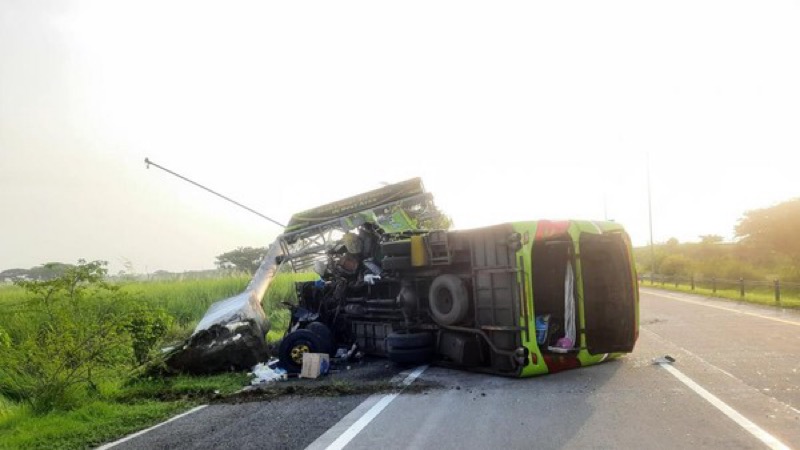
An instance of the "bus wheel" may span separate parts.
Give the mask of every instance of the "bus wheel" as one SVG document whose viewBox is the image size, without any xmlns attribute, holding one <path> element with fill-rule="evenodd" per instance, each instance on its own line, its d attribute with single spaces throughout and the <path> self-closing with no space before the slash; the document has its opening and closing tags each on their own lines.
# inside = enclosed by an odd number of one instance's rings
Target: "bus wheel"
<svg viewBox="0 0 800 450">
<path fill-rule="evenodd" d="M 469 311 L 469 298 L 467 290 L 462 280 L 456 276 L 451 274 L 445 274 L 437 277 L 431 285 L 429 292 L 429 299 L 430 309 L 433 317 L 436 322 L 441 325 L 448 326 L 454 325 L 465 320 Z"/>
<path fill-rule="evenodd" d="M 433 333 L 425 331 L 418 332 L 400 331 L 396 331 L 389 334 L 386 338 L 386 343 L 389 348 L 396 349 L 407 349 L 432 347 L 434 343 Z"/>
<path fill-rule="evenodd" d="M 318 335 L 311 331 L 303 329 L 299 329 L 289 334 L 283 339 L 279 348 L 279 360 L 282 367 L 286 369 L 288 373 L 299 373 L 302 367 L 303 353 L 319 353 L 327 349 L 322 345 L 322 340 Z"/>
<path fill-rule="evenodd" d="M 429 362 L 433 356 L 435 350 L 431 347 L 424 347 L 426 348 L 404 349 L 389 349 L 387 356 L 389 360 L 398 364 L 421 364 Z"/>
<path fill-rule="evenodd" d="M 323 352 L 328 353 L 332 356 L 335 352 L 336 348 L 332 333 L 329 327 L 321 322 L 312 322 L 307 325 L 305 329 L 311 331 L 320 337 L 323 342 L 323 346 L 327 349 Z"/>
</svg>

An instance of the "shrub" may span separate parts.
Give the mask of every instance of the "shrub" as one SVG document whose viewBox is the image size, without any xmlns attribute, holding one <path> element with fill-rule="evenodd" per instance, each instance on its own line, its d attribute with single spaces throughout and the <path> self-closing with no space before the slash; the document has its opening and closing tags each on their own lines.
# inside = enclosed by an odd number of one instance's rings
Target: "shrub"
<svg viewBox="0 0 800 450">
<path fill-rule="evenodd" d="M 0 337 L 0 341 L 11 342 L 0 354 L 0 394 L 14 400 L 29 403 L 34 413 L 42 413 L 58 408 L 68 408 L 76 405 L 88 394 L 97 392 L 98 382 L 128 373 L 136 362 L 142 362 L 169 326 L 169 317 L 160 310 L 136 306 L 129 295 L 104 282 L 105 262 L 97 261 L 88 263 L 82 260 L 58 277 L 48 281 L 22 281 L 17 283 L 33 295 L 19 321 L 24 324 L 12 333 L 13 339 Z"/>
<path fill-rule="evenodd" d="M 0 328 L 0 349 L 6 349 L 10 347 L 11 345 L 11 339 L 8 333 L 1 327 Z"/>
<path fill-rule="evenodd" d="M 162 309 L 147 305 L 136 305 L 131 312 L 131 319 L 127 324 L 127 328 L 132 340 L 132 347 L 135 359 L 138 364 L 144 364 L 157 355 L 153 353 L 159 343 L 163 341 L 174 321 L 173 318 Z"/>
</svg>

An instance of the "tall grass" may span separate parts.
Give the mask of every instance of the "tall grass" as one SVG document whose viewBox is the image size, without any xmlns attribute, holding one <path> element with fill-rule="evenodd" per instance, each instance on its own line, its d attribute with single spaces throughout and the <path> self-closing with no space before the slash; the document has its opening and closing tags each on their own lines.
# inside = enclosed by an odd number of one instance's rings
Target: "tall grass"
<svg viewBox="0 0 800 450">
<path fill-rule="evenodd" d="M 242 293 L 250 280 L 249 276 L 239 275 L 223 278 L 176 281 L 130 282 L 122 284 L 123 290 L 152 305 L 162 308 L 175 318 L 175 324 L 169 336 L 176 339 L 187 337 L 212 303 Z M 261 303 L 271 324 L 271 339 L 282 334 L 288 324 L 289 312 L 283 301 L 296 302 L 295 282 L 316 280 L 318 276 L 313 273 L 280 273 L 275 277 Z"/>
<path fill-rule="evenodd" d="M 168 336 L 173 339 L 180 339 L 188 336 L 212 303 L 242 293 L 251 278 L 246 275 L 235 275 L 221 278 L 165 281 L 123 282 L 119 284 L 121 289 L 138 301 L 163 309 L 176 320 Z M 262 302 L 271 324 L 271 328 L 275 334 L 282 334 L 288 323 L 289 313 L 282 301 L 296 302 L 295 282 L 316 280 L 318 276 L 313 273 L 279 273 L 273 281 Z M 24 289 L 13 285 L 0 286 L 0 328 L 19 328 L 24 315 L 25 309 L 31 307 L 27 302 L 32 298 Z"/>
<path fill-rule="evenodd" d="M 82 399 L 73 411 L 54 411 L 44 416 L 34 415 L 27 404 L 15 402 L 0 395 L 0 448 L 45 448 L 54 442 L 62 442 L 64 448 L 83 448 L 148 425 L 188 406 L 191 402 L 161 402 L 149 400 L 148 391 L 158 392 L 157 398 L 182 398 L 188 392 L 222 390 L 242 385 L 244 381 L 229 373 L 220 378 L 208 377 L 193 379 L 149 380 L 131 385 L 122 379 L 111 380 L 100 386 L 98 394 Z M 209 279 L 119 283 L 120 289 L 135 301 L 162 309 L 175 319 L 167 336 L 171 341 L 187 338 L 211 304 L 242 292 L 251 278 L 247 276 L 239 275 Z M 29 313 L 31 308 L 37 307 L 31 295 L 21 288 L 13 285 L 0 285 L 0 334 L 7 331 L 13 345 L 15 334 L 37 328 L 33 318 L 43 316 Z M 295 302 L 295 282 L 316 280 L 316 274 L 301 274 L 281 273 L 276 276 L 262 302 L 272 326 L 268 340 L 280 339 L 288 325 L 289 311 L 281 302 Z M 164 389 L 174 394 L 163 396 Z"/>
<path fill-rule="evenodd" d="M 120 284 L 122 289 L 142 302 L 162 308 L 175 319 L 173 328 L 168 335 L 173 339 L 185 337 L 190 333 L 212 303 L 224 299 L 242 292 L 249 281 L 249 277 L 242 275 L 212 279 L 179 280 L 171 281 L 128 282 Z"/>
</svg>

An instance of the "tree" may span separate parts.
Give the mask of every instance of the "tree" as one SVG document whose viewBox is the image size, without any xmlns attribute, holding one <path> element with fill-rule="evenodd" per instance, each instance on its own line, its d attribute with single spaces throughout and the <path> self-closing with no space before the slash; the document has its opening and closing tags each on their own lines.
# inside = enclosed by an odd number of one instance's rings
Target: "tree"
<svg viewBox="0 0 800 450">
<path fill-rule="evenodd" d="M 800 227 L 800 197 L 766 208 L 747 211 L 735 227 L 736 236 L 741 238 L 741 243 L 748 246 L 785 255 L 791 258 L 796 262 L 800 262 L 800 236 L 797 232 Z"/>
<path fill-rule="evenodd" d="M 87 262 L 79 260 L 78 264 L 68 268 L 59 277 L 49 280 L 20 280 L 15 283 L 27 290 L 30 298 L 22 311 L 16 313 L 15 320 L 6 325 L 7 329 L 0 329 L 0 395 L 29 404 L 35 413 L 44 413 L 56 408 L 67 408 L 76 405 L 83 397 L 99 393 L 99 382 L 130 374 L 136 365 L 148 361 L 152 356 L 161 354 L 155 350 L 172 323 L 172 318 L 163 310 L 145 305 L 104 280 L 107 273 L 106 263 L 101 261 Z"/>
<path fill-rule="evenodd" d="M 701 241 L 702 244 L 712 244 L 719 243 L 723 241 L 723 237 L 719 235 L 714 234 L 710 234 L 708 235 L 700 235 L 699 237 Z"/>
<path fill-rule="evenodd" d="M 660 265 L 660 272 L 665 275 L 672 276 L 680 276 L 689 275 L 692 271 L 692 261 L 683 255 L 679 254 L 672 254 L 674 255 L 669 255 L 664 258 Z"/>
<path fill-rule="evenodd" d="M 215 265 L 221 269 L 234 269 L 252 274 L 257 270 L 266 253 L 267 249 L 263 247 L 256 248 L 250 247 L 238 247 L 237 249 L 224 253 L 216 257 Z"/>
<path fill-rule="evenodd" d="M 36 280 L 45 281 L 54 279 L 61 276 L 73 267 L 73 265 L 56 262 L 51 262 L 28 269 L 10 269 L 0 272 L 0 282 L 7 280 L 13 281 L 19 279 Z"/>
</svg>

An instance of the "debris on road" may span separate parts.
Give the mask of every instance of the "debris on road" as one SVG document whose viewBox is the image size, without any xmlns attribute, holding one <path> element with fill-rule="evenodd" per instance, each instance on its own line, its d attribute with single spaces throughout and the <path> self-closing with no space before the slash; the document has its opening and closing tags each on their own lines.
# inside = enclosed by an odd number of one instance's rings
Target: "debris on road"
<svg viewBox="0 0 800 450">
<path fill-rule="evenodd" d="M 327 374 L 330 368 L 330 363 L 329 354 L 325 353 L 304 353 L 302 356 L 302 368 L 299 377 L 302 378 L 318 378 L 319 376 Z"/>
<path fill-rule="evenodd" d="M 286 381 L 288 378 L 288 374 L 286 370 L 279 367 L 271 368 L 268 363 L 258 363 L 253 369 L 251 375 L 253 378 L 251 381 L 251 385 L 255 386 L 277 381 Z"/>
<path fill-rule="evenodd" d="M 675 362 L 675 358 L 672 357 L 668 355 L 663 355 L 665 356 L 654 358 L 653 360 L 653 364 L 659 365 L 660 364 L 671 364 Z"/>
</svg>

